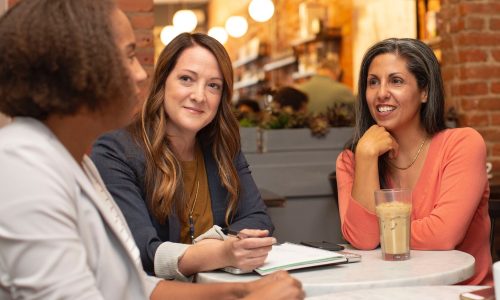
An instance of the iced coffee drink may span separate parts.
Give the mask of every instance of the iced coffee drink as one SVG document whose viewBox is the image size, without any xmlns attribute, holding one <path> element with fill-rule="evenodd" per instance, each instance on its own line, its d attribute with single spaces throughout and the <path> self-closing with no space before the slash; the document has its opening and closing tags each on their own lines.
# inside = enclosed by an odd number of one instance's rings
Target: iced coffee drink
<svg viewBox="0 0 500 300">
<path fill-rule="evenodd" d="M 410 258 L 410 236 L 411 232 L 410 228 L 411 220 L 410 221 L 411 209 L 411 191 L 408 191 L 405 197 L 410 199 L 403 201 L 396 201 L 397 196 L 386 197 L 385 201 L 378 199 L 376 207 L 376 213 L 378 217 L 380 232 L 380 242 L 382 250 L 383 259 L 388 260 L 405 260 Z M 382 198 L 379 194 L 378 198 Z"/>
</svg>

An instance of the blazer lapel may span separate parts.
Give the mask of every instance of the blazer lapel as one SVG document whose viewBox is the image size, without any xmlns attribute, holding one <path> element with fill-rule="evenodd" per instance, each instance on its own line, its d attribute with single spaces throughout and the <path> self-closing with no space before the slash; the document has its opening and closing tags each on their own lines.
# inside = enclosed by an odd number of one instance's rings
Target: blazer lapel
<svg viewBox="0 0 500 300">
<path fill-rule="evenodd" d="M 142 272 L 142 265 L 140 259 L 140 255 L 127 224 L 119 208 L 116 204 L 107 190 L 94 165 L 86 155 L 82 162 L 84 168 L 89 177 L 86 176 L 80 168 L 79 172 L 75 172 L 76 178 L 78 183 L 99 212 L 102 218 L 122 245 L 130 258 L 134 263 L 139 272 Z M 114 215 L 113 210 L 118 214 L 118 220 L 116 220 L 116 215 Z M 95 181 L 96 186 L 95 188 L 91 181 Z M 104 197 L 108 197 L 109 201 L 106 201 Z M 124 226 L 126 234 L 122 231 Z"/>
</svg>

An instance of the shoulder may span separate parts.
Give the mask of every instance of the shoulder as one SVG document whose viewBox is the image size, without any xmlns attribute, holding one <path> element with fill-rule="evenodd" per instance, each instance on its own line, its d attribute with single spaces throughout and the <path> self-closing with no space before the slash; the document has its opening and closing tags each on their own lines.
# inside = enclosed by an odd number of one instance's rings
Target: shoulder
<svg viewBox="0 0 500 300">
<path fill-rule="evenodd" d="M 0 159 L 5 160 L 17 158 L 17 163 L 26 163 L 31 165 L 52 164 L 56 166 L 62 166 L 59 164 L 69 157 L 69 154 L 53 133 L 44 124 L 37 120 L 29 118 L 16 118 L 13 122 L 0 130 Z"/>
<path fill-rule="evenodd" d="M 109 132 L 99 137 L 96 141 L 93 146 L 91 155 L 92 159 L 102 155 L 116 155 L 121 156 L 124 158 L 139 157 L 143 157 L 144 154 L 142 148 L 128 130 L 124 128 Z"/>
<path fill-rule="evenodd" d="M 76 177 L 80 170 L 78 164 L 50 130 L 42 123 L 33 119 L 20 119 L 16 120 L 0 130 L 0 167 L 0 182 L 10 182 L 0 188 L 0 199 L 4 201 L 12 200 L 17 201 L 22 193 L 25 202 L 41 195 L 47 196 L 39 199 L 38 203 L 67 203 L 59 195 L 73 195 L 76 190 Z"/>
<path fill-rule="evenodd" d="M 468 127 L 460 128 L 447 129 L 441 132 L 436 135 L 436 139 L 440 141 L 444 146 L 449 147 L 454 147 L 458 145 L 463 146 L 467 148 L 472 147 L 485 147 L 485 143 L 483 138 L 479 132 L 472 128 Z"/>
<path fill-rule="evenodd" d="M 436 143 L 435 147 L 433 147 L 434 151 L 440 152 L 445 156 L 453 155 L 476 156 L 481 158 L 486 156 L 486 145 L 482 136 L 473 128 L 466 127 L 464 128 L 456 128 L 444 130 L 436 135 L 433 139 Z"/>
</svg>

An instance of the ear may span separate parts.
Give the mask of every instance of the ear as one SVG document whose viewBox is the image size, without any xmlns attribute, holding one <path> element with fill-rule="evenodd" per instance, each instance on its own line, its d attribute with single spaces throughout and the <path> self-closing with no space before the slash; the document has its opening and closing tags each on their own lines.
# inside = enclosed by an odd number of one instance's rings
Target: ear
<svg viewBox="0 0 500 300">
<path fill-rule="evenodd" d="M 421 103 L 427 103 L 428 99 L 428 94 L 427 89 L 425 89 L 421 91 L 421 97 L 420 95 Z"/>
</svg>

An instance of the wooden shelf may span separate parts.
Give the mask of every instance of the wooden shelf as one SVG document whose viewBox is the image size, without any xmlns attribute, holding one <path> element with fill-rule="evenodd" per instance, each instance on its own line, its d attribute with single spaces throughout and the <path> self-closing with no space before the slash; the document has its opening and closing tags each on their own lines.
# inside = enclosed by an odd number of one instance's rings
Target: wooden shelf
<svg viewBox="0 0 500 300">
<path fill-rule="evenodd" d="M 305 72 L 295 72 L 292 74 L 292 78 L 295 80 L 296 80 L 312 76 L 316 74 L 316 72 L 314 71 L 309 71 Z"/>
<path fill-rule="evenodd" d="M 434 49 L 437 48 L 439 48 L 441 43 L 441 38 L 440 36 L 436 36 L 436 37 L 429 39 L 425 40 L 421 40 L 430 47 Z"/>
<path fill-rule="evenodd" d="M 258 79 L 253 78 L 255 79 L 251 79 L 239 81 L 234 83 L 233 89 L 236 90 L 252 86 L 259 84 L 265 81 Z"/>
<path fill-rule="evenodd" d="M 259 54 L 255 54 L 244 58 L 239 59 L 234 62 L 233 63 L 233 68 L 237 68 L 247 64 L 255 61 L 261 57 Z"/>
<path fill-rule="evenodd" d="M 315 41 L 318 38 L 315 36 L 308 36 L 310 37 L 296 39 L 292 41 L 291 41 L 290 45 L 293 47 L 296 47 L 300 45 Z"/>
<path fill-rule="evenodd" d="M 277 69 L 296 63 L 297 60 L 295 56 L 294 55 L 291 55 L 284 57 L 271 62 L 264 65 L 263 68 L 264 71 L 267 72 Z"/>
</svg>

